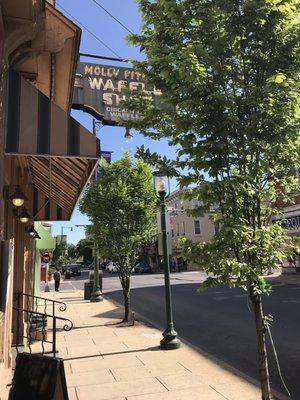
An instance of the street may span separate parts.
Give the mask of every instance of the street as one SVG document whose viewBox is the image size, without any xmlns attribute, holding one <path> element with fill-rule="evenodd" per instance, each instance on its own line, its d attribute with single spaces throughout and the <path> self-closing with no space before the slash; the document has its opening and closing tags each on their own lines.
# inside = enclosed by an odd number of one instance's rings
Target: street
<svg viewBox="0 0 300 400">
<path fill-rule="evenodd" d="M 184 272 L 171 275 L 175 327 L 180 337 L 202 350 L 253 378 L 257 379 L 257 354 L 254 321 L 247 304 L 247 297 L 242 290 L 220 287 L 199 295 L 196 291 L 205 275 L 199 272 Z M 283 376 L 294 400 L 300 399 L 300 368 L 299 364 L 300 354 L 299 335 L 300 323 L 295 306 L 299 305 L 300 282 L 284 283 L 278 278 L 271 278 L 274 290 L 273 294 L 265 299 L 265 314 L 272 314 L 275 320 L 271 328 Z M 136 275 L 132 277 L 132 289 L 131 293 L 132 309 L 141 316 L 163 329 L 165 325 L 163 274 L 154 274 L 152 275 Z M 117 275 L 105 275 L 103 281 L 103 293 L 112 299 L 122 302 L 122 293 Z M 272 350 L 268 342 L 271 377 L 271 384 L 273 388 L 284 393 L 277 370 Z M 84 280 L 88 277 L 86 272 L 79 278 L 64 282 L 61 286 L 62 291 L 69 291 L 75 288 L 82 288 Z"/>
</svg>

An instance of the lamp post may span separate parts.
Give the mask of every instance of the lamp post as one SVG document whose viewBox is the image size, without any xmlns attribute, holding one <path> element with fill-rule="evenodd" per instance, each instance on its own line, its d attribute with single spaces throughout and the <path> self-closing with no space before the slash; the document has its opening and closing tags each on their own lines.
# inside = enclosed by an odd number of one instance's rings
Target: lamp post
<svg viewBox="0 0 300 400">
<path fill-rule="evenodd" d="M 166 350 L 177 349 L 180 347 L 181 343 L 177 336 L 177 333 L 174 328 L 172 308 L 171 294 L 170 279 L 170 272 L 169 257 L 167 237 L 166 224 L 166 208 L 165 199 L 169 196 L 170 190 L 169 181 L 168 177 L 157 171 L 153 173 L 153 177 L 155 192 L 157 197 L 160 201 L 161 213 L 161 223 L 162 237 L 163 257 L 164 270 L 165 288 L 165 294 L 166 312 L 167 326 L 163 334 L 163 338 L 160 343 L 160 348 Z"/>
<path fill-rule="evenodd" d="M 69 226 L 62 226 L 61 229 L 61 236 L 60 245 L 63 246 L 63 239 L 64 233 L 64 229 L 70 229 L 71 233 L 73 230 L 73 228 Z M 63 254 L 65 257 L 66 255 L 66 249 L 65 247 Z M 66 239 L 66 246 L 67 244 L 67 237 Z"/>
<path fill-rule="evenodd" d="M 91 294 L 90 301 L 91 302 L 99 302 L 103 300 L 102 293 L 100 289 L 99 278 L 99 267 L 98 252 L 96 242 L 94 239 L 93 253 L 94 263 L 94 275 L 93 290 Z M 77 227 L 84 227 L 89 226 L 91 225 L 86 225 L 82 224 L 84 225 L 74 225 Z"/>
<path fill-rule="evenodd" d="M 61 229 L 61 242 L 62 244 L 63 237 L 64 229 L 70 229 L 70 231 L 73 231 L 73 228 L 68 226 L 62 226 Z"/>
</svg>

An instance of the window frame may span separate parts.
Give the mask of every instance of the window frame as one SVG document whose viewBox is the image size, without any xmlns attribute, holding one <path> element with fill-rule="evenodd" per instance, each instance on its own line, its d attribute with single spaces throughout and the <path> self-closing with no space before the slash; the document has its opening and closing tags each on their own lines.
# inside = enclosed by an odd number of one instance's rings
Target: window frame
<svg viewBox="0 0 300 400">
<path fill-rule="evenodd" d="M 199 218 L 198 220 L 194 220 L 194 235 L 198 235 L 197 236 L 201 235 L 201 222 Z M 196 232 L 196 223 L 200 224 L 199 225 L 198 227 L 199 229 L 199 233 Z"/>
</svg>

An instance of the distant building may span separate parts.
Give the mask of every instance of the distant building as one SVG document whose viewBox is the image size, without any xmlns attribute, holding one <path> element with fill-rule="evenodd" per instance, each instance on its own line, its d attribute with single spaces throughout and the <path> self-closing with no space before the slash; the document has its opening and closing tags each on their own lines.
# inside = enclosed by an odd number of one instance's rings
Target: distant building
<svg viewBox="0 0 300 400">
<path fill-rule="evenodd" d="M 287 230 L 289 236 L 293 238 L 300 238 L 300 194 L 298 190 L 297 192 L 290 195 L 290 201 L 286 203 L 280 202 L 282 201 L 278 201 L 274 204 L 278 207 L 283 207 L 285 221 L 285 226 Z M 288 260 L 284 263 L 284 267 L 287 268 L 292 267 L 292 268 L 296 267 L 298 272 L 300 272 L 300 259 L 299 248 L 298 251 L 298 256 L 295 251 L 294 260 Z M 300 168 L 297 168 L 296 174 L 298 181 L 300 187 Z M 285 270 L 282 271 L 285 272 Z"/>
<path fill-rule="evenodd" d="M 181 270 L 192 268 L 194 267 L 191 265 L 185 265 L 180 255 L 181 250 L 177 240 L 181 237 L 186 237 L 195 243 L 202 241 L 210 241 L 217 231 L 217 227 L 211 219 L 212 213 L 207 213 L 200 217 L 193 217 L 188 215 L 187 210 L 199 207 L 199 201 L 195 199 L 196 200 L 184 200 L 184 192 L 189 189 L 173 191 L 166 200 L 168 212 L 167 215 L 167 227 L 169 250 L 172 267 Z M 162 255 L 161 233 L 160 220 L 160 215 L 158 212 L 158 233 L 159 231 L 158 249 L 159 255 Z"/>
</svg>

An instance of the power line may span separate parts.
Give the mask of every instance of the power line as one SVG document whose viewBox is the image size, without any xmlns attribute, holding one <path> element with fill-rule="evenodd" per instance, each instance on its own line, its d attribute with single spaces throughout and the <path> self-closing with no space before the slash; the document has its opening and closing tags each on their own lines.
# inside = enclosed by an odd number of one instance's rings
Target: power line
<svg viewBox="0 0 300 400">
<path fill-rule="evenodd" d="M 97 5 L 112 18 L 120 25 L 131 34 L 135 34 L 126 26 L 117 18 L 111 13 L 103 6 L 95 0 L 90 0 L 92 1 Z"/>
<path fill-rule="evenodd" d="M 55 3 L 70 17 L 80 26 L 84 29 L 91 35 L 100 43 L 111 52 L 116 56 L 121 59 L 122 57 L 117 53 L 110 47 L 103 42 L 98 36 L 91 31 L 77 19 L 71 14 L 62 6 L 57 2 Z"/>
</svg>

